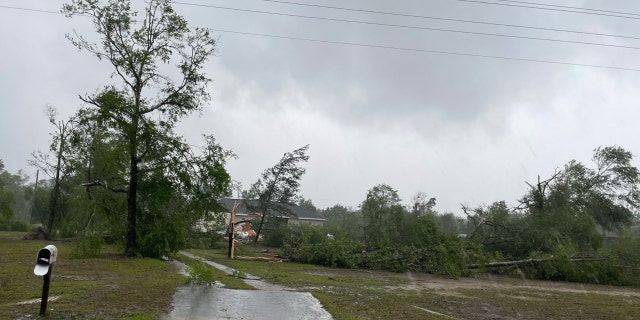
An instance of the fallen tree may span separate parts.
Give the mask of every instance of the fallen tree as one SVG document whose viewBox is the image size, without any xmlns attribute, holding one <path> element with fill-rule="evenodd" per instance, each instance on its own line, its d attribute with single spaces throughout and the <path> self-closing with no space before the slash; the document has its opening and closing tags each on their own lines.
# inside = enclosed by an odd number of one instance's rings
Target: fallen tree
<svg viewBox="0 0 640 320">
<path fill-rule="evenodd" d="M 496 262 L 489 263 L 483 264 L 472 264 L 468 265 L 468 269 L 491 268 L 514 267 L 521 267 L 530 266 L 534 267 L 539 264 L 556 261 L 560 260 L 558 258 L 550 257 L 551 258 L 535 259 L 526 259 L 510 261 Z M 567 261 L 574 263 L 588 262 L 599 261 L 603 261 L 607 259 L 601 258 L 593 258 L 588 257 L 584 258 L 571 258 Z"/>
</svg>

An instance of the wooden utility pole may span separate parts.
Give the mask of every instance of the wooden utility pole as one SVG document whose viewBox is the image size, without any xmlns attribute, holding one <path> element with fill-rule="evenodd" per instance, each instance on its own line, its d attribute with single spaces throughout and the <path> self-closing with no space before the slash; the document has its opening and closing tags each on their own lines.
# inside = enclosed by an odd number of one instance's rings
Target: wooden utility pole
<svg viewBox="0 0 640 320">
<path fill-rule="evenodd" d="M 237 211 L 238 203 L 239 202 L 235 201 L 232 209 L 230 215 L 230 219 L 228 229 L 229 246 L 228 253 L 228 258 L 233 259 L 234 259 L 234 254 L 235 244 L 234 240 L 235 232 L 235 216 Z"/>
</svg>

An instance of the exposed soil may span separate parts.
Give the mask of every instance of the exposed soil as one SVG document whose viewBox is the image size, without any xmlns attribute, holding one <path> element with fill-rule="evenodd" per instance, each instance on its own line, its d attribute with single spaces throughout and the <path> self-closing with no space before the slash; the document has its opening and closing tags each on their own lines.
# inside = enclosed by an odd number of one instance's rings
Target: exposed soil
<svg viewBox="0 0 640 320">
<path fill-rule="evenodd" d="M 410 272 L 402 274 L 374 271 L 338 270 L 326 272 L 309 272 L 309 274 L 325 276 L 329 278 L 351 277 L 366 280 L 375 280 L 389 283 L 383 287 L 392 292 L 403 291 L 414 292 L 419 296 L 428 298 L 413 300 L 409 306 L 424 311 L 424 318 L 481 319 L 479 320 L 499 319 L 640 319 L 640 289 L 624 287 L 521 279 L 492 275 L 483 275 L 473 278 L 450 279 L 428 274 Z M 306 288 L 310 290 L 329 292 L 331 288 Z M 406 302 L 399 293 L 397 300 Z"/>
<path fill-rule="evenodd" d="M 440 293 L 451 292 L 454 296 L 459 289 L 488 289 L 496 291 L 505 290 L 534 290 L 539 291 L 600 294 L 604 295 L 632 297 L 640 298 L 640 289 L 633 288 L 587 284 L 521 279 L 497 275 L 481 275 L 471 278 L 451 279 L 423 273 L 416 273 L 410 272 L 397 274 L 386 272 L 377 271 L 345 270 L 337 269 L 330 272 L 306 272 L 310 274 L 331 277 L 346 276 L 367 279 L 386 280 L 392 282 L 400 282 L 402 283 L 386 286 L 390 289 L 421 290 L 436 290 Z"/>
</svg>

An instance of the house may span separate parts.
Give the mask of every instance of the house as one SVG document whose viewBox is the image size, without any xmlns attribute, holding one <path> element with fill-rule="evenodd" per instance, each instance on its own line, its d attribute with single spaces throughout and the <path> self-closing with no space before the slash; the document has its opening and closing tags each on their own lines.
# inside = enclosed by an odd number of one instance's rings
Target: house
<svg viewBox="0 0 640 320">
<path fill-rule="evenodd" d="M 293 204 L 287 204 L 286 206 L 290 212 L 274 212 L 272 216 L 286 220 L 288 225 L 292 226 L 296 225 L 300 225 L 323 226 L 325 219 L 318 215 L 314 210 Z M 236 222 L 244 220 L 250 220 L 257 217 L 261 217 L 262 213 L 255 212 L 248 208 L 247 204 L 251 207 L 257 207 L 259 203 L 258 200 L 248 200 L 238 199 L 221 199 L 220 204 L 226 209 L 227 215 L 227 222 L 230 214 L 235 202 L 239 203 L 236 213 Z"/>
</svg>

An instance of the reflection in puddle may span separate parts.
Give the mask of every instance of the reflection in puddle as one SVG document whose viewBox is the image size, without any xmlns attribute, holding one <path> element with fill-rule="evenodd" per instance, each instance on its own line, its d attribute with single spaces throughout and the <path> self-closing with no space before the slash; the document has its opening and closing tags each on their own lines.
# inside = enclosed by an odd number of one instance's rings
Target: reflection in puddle
<svg viewBox="0 0 640 320">
<path fill-rule="evenodd" d="M 332 319 L 331 315 L 323 309 L 320 303 L 310 293 L 304 292 L 247 290 L 237 290 L 218 288 L 206 286 L 185 286 L 179 288 L 174 296 L 173 311 L 163 319 L 169 320 L 176 319 L 274 319 L 281 320 L 294 319 L 298 320 L 309 319 Z"/>
</svg>

